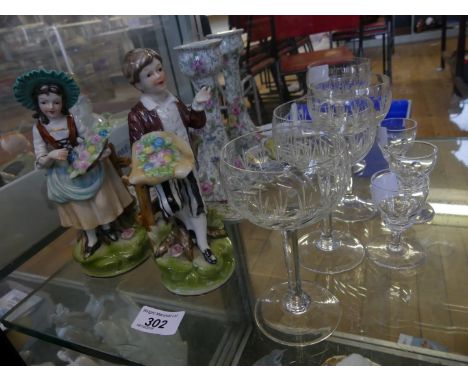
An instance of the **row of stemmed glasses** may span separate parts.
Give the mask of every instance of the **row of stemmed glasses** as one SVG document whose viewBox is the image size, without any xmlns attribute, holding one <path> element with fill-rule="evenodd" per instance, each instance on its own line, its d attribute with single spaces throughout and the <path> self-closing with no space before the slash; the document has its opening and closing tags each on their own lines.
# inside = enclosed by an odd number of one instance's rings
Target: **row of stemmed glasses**
<svg viewBox="0 0 468 382">
<path fill-rule="evenodd" d="M 288 281 L 272 287 L 258 298 L 255 308 L 255 319 L 259 328 L 267 337 L 287 345 L 309 345 L 327 338 L 337 327 L 341 314 L 340 302 L 329 291 L 314 284 L 300 281 L 299 244 L 303 266 L 321 273 L 337 273 L 356 267 L 362 260 L 367 250 L 355 237 L 333 230 L 331 211 L 343 197 L 348 187 L 348 201 L 352 199 L 357 205 L 366 203 L 353 196 L 351 178 L 351 164 L 355 164 L 367 155 L 374 142 L 379 122 L 385 117 L 391 102 L 391 91 L 388 77 L 371 74 L 369 60 L 357 59 L 344 64 L 322 68 L 318 75 L 321 79 L 308 88 L 316 88 L 307 98 L 282 105 L 275 109 L 271 130 L 260 133 L 252 133 L 229 142 L 223 149 L 221 155 L 221 171 L 223 183 L 230 203 L 243 217 L 262 227 L 281 231 Z M 321 233 L 306 235 L 298 241 L 296 230 L 323 219 Z M 345 218 L 349 221 L 363 220 L 375 215 L 373 210 L 370 216 L 361 215 Z M 354 255 L 345 255 L 354 251 Z"/>
<path fill-rule="evenodd" d="M 341 317 L 341 307 L 338 299 L 325 289 L 315 284 L 301 281 L 298 249 L 297 229 L 319 221 L 343 195 L 346 182 L 347 150 L 343 137 L 320 127 L 320 121 L 300 118 L 301 110 L 291 104 L 288 118 L 280 123 L 275 123 L 273 131 L 267 130 L 260 133 L 251 133 L 233 140 L 223 147 L 221 154 L 221 168 L 222 180 L 230 203 L 244 218 L 261 227 L 280 231 L 283 239 L 283 250 L 287 272 L 287 282 L 273 286 L 258 298 L 254 310 L 256 324 L 265 335 L 275 341 L 288 345 L 304 346 L 319 342 L 331 335 L 337 326 Z"/>
<path fill-rule="evenodd" d="M 272 287 L 257 299 L 254 313 L 257 326 L 268 337 L 283 344 L 303 346 L 319 342 L 331 335 L 337 326 L 341 317 L 341 307 L 337 298 L 328 291 L 315 284 L 301 282 L 297 229 L 321 220 L 343 196 L 349 173 L 348 146 L 342 136 L 332 131 L 322 118 L 311 118 L 307 107 L 299 107 L 296 102 L 286 106 L 286 111 L 280 119 L 273 119 L 273 130 L 248 134 L 233 140 L 224 146 L 221 152 L 221 172 L 223 184 L 230 204 L 245 218 L 262 227 L 282 231 L 283 248 L 288 278 L 288 282 Z M 334 68 L 336 75 L 352 75 L 360 80 L 367 77 L 368 70 L 358 64 Z"/>
<path fill-rule="evenodd" d="M 425 259 L 424 250 L 415 242 L 411 242 L 402 238 L 403 231 L 414 224 L 419 224 L 432 220 L 434 213 L 433 209 L 426 201 L 429 188 L 429 176 L 436 163 L 438 150 L 436 146 L 430 143 L 416 140 L 417 122 L 406 118 L 391 118 L 381 122 L 378 133 L 377 141 L 384 157 L 388 163 L 390 170 L 384 170 L 377 173 L 371 178 L 371 191 L 374 201 L 378 207 L 385 225 L 391 230 L 390 242 L 383 236 L 378 237 L 368 244 L 369 257 L 376 263 L 387 268 L 402 269 L 418 267 Z"/>
</svg>

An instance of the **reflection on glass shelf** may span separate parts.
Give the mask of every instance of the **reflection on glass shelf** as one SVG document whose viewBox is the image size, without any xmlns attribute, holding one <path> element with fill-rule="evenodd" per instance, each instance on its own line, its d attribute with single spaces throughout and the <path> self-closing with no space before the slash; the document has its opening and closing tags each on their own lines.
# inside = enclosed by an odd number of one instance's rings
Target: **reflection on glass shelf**
<svg viewBox="0 0 468 382">
<path fill-rule="evenodd" d="M 466 166 L 468 166 L 468 141 L 461 139 L 457 139 L 457 144 L 458 146 L 456 150 L 452 150 L 453 155 Z M 468 122 L 468 112 L 467 113 L 467 124 Z M 468 107 L 467 106 L 467 111 L 468 111 Z"/>
<path fill-rule="evenodd" d="M 250 319 L 244 317 L 246 313 L 237 281 L 233 280 L 214 292 L 201 296 L 184 297 L 172 295 L 163 288 L 157 267 L 151 259 L 131 272 L 111 279 L 96 279 L 83 275 L 78 264 L 71 262 L 37 289 L 1 320 L 6 326 L 66 348 L 77 350 L 89 356 L 120 364 L 155 365 L 203 365 L 230 364 L 244 336 L 250 332 Z M 184 311 L 185 315 L 177 332 L 166 336 L 144 333 L 130 327 L 144 304 L 165 311 Z M 30 304 L 30 299 L 35 299 L 36 305 L 25 313 L 22 306 Z"/>
<path fill-rule="evenodd" d="M 468 205 L 455 204 L 441 203 L 437 203 L 431 202 L 431 206 L 432 206 L 436 214 L 452 215 L 463 216 L 468 216 Z"/>
<path fill-rule="evenodd" d="M 449 116 L 450 120 L 457 125 L 460 129 L 464 131 L 468 131 L 468 99 L 464 99 L 464 100 L 459 101 L 457 111 L 459 112 L 455 113 L 451 113 Z M 466 155 L 465 158 L 467 158 Z"/>
</svg>

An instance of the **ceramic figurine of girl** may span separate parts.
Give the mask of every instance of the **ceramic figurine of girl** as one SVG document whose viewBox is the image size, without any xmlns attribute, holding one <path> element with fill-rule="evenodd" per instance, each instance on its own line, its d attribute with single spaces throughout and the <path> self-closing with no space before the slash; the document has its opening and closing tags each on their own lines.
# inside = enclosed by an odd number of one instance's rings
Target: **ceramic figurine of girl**
<svg viewBox="0 0 468 382">
<path fill-rule="evenodd" d="M 165 73 L 162 64 L 161 56 L 152 49 L 140 48 L 128 52 L 125 56 L 122 68 L 124 75 L 134 87 L 141 91 L 140 101 L 132 108 L 128 115 L 129 135 L 131 144 L 140 139 L 143 135 L 153 131 L 169 131 L 181 137 L 191 145 L 193 151 L 193 145 L 189 137 L 188 128 L 200 129 L 206 124 L 205 105 L 211 98 L 211 89 L 204 87 L 196 95 L 189 109 L 178 99 L 167 90 Z M 201 193 L 196 174 L 194 169 L 185 179 L 172 179 L 157 185 L 156 189 L 160 207 L 166 216 L 174 216 L 184 223 L 187 230 L 194 233 L 197 245 L 208 263 L 215 264 L 217 260 L 210 248 L 207 239 L 207 226 L 206 209 Z"/>
<path fill-rule="evenodd" d="M 17 78 L 13 89 L 16 98 L 24 107 L 36 111 L 33 116 L 36 120 L 33 127 L 33 140 L 37 168 L 47 169 L 47 188 L 48 198 L 57 204 L 61 224 L 65 227 L 72 227 L 85 231 L 85 244 L 83 257 L 86 258 L 94 254 L 101 245 L 101 241 L 95 230 L 99 228 L 110 241 L 118 241 L 118 234 L 109 226 L 133 200 L 116 171 L 107 157 L 111 151 L 106 148 L 98 161 L 85 173 L 74 178 L 70 177 L 71 153 L 73 148 L 81 142 L 87 127 L 83 125 L 70 114 L 69 109 L 77 102 L 80 91 L 75 81 L 63 72 L 51 70 L 35 69 Z"/>
</svg>

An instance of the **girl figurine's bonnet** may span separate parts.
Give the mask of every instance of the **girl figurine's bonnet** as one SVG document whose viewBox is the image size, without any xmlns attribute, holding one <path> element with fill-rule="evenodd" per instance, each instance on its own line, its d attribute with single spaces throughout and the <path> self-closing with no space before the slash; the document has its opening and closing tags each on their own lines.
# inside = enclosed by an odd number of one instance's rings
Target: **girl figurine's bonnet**
<svg viewBox="0 0 468 382">
<path fill-rule="evenodd" d="M 35 89 L 39 89 L 41 85 L 57 84 L 62 89 L 64 93 L 62 96 L 64 102 L 64 106 L 69 109 L 77 102 L 80 92 L 80 90 L 75 81 L 63 72 L 53 70 L 39 69 L 34 69 L 18 77 L 13 87 L 14 94 L 17 101 L 27 108 L 36 111 L 37 109 L 37 101 L 35 100 L 34 93 Z"/>
</svg>

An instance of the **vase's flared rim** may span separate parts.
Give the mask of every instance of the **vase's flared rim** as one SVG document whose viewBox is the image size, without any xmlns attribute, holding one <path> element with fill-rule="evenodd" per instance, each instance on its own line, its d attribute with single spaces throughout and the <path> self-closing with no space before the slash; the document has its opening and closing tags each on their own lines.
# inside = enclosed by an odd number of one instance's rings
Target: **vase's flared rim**
<svg viewBox="0 0 468 382">
<path fill-rule="evenodd" d="M 224 31 L 206 35 L 205 37 L 209 39 L 213 39 L 220 38 L 227 36 L 235 35 L 237 34 L 241 35 L 244 31 L 243 29 L 231 29 L 233 30 Z"/>
<path fill-rule="evenodd" d="M 174 47 L 173 49 L 177 51 L 192 49 L 200 49 L 218 46 L 221 42 L 221 39 L 217 39 L 213 38 L 208 40 L 196 41 L 186 44 Z"/>
</svg>

